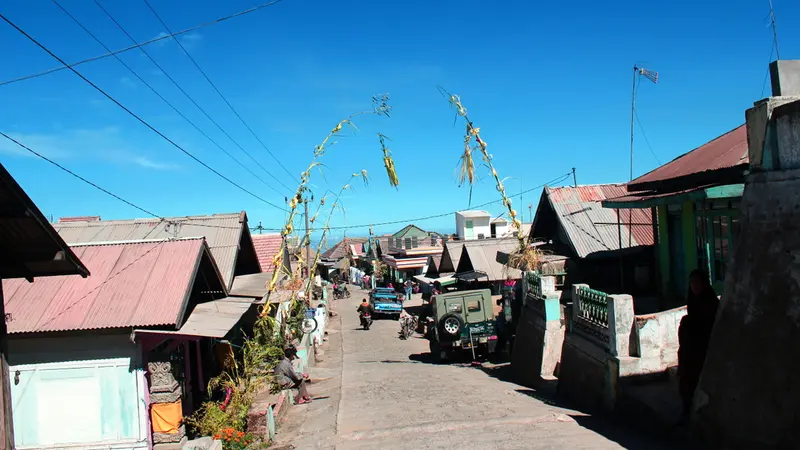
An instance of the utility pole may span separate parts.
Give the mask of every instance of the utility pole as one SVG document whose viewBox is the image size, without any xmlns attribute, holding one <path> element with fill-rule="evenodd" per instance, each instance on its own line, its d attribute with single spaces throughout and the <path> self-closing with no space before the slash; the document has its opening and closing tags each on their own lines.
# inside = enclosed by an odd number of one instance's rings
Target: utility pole
<svg viewBox="0 0 800 450">
<path fill-rule="evenodd" d="M 576 170 L 574 167 L 571 169 L 573 180 L 573 186 L 576 187 L 577 187 Z"/>
<path fill-rule="evenodd" d="M 312 263 L 311 259 L 310 248 L 310 222 L 308 208 L 308 204 L 309 200 L 307 198 L 303 200 L 304 205 L 305 221 L 305 234 L 308 238 L 305 243 L 306 251 L 306 277 L 310 277 L 310 264 Z M 312 200 L 313 202 L 313 195 Z"/>
</svg>

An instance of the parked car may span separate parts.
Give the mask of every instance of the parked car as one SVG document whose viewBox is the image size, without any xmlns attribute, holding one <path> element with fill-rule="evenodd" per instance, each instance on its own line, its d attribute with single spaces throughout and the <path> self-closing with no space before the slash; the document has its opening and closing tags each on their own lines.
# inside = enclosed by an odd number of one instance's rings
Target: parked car
<svg viewBox="0 0 800 450">
<path fill-rule="evenodd" d="M 497 328 L 494 320 L 493 305 L 490 289 L 459 291 L 434 295 L 431 300 L 433 325 L 429 328 L 427 336 L 430 342 L 430 351 L 435 360 L 445 360 L 464 355 L 465 351 L 477 357 L 493 353 L 497 344 Z"/>
<path fill-rule="evenodd" d="M 374 309 L 374 317 L 388 316 L 395 320 L 399 320 L 400 315 L 403 310 L 402 302 L 399 295 L 391 289 L 385 288 L 377 288 L 370 293 L 370 300 Z"/>
</svg>

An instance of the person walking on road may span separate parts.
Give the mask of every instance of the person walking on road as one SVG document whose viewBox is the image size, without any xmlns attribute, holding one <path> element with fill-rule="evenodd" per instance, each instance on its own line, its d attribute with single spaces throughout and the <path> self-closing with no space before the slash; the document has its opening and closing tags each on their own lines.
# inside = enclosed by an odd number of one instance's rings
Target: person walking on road
<svg viewBox="0 0 800 450">
<path fill-rule="evenodd" d="M 405 292 L 405 300 L 407 301 L 411 299 L 413 291 L 413 282 L 409 279 L 407 280 L 406 280 L 404 284 Z"/>
</svg>

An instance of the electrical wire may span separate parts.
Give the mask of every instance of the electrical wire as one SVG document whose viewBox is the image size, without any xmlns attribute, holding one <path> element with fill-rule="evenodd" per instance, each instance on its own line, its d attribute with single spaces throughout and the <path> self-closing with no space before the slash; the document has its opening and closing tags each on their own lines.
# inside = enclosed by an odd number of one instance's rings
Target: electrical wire
<svg viewBox="0 0 800 450">
<path fill-rule="evenodd" d="M 636 121 L 639 126 L 640 130 L 651 153 L 654 157 L 659 166 L 662 164 L 660 160 L 650 143 L 644 128 L 639 118 L 638 113 L 634 109 L 634 116 Z"/>
<path fill-rule="evenodd" d="M 177 114 L 181 117 L 213 144 L 240 166 L 265 185 L 281 196 L 286 195 L 276 189 L 255 173 L 222 147 L 178 109 L 145 80 L 132 68 L 121 59 L 117 54 L 113 57 L 121 64 L 134 76 L 148 88 Z M 73 15 L 56 0 L 51 0 L 57 7 L 100 45 L 109 52 L 110 50 L 105 44 Z"/>
<path fill-rule="evenodd" d="M 282 163 L 258 136 L 228 100 L 217 87 L 206 73 L 186 49 L 177 37 L 173 37 L 173 39 L 197 69 L 239 120 L 268 153 L 294 182 L 298 180 L 290 173 Z M 151 5 L 148 0 L 142 0 L 165 29 L 167 33 L 172 34 L 170 29 Z"/>
<path fill-rule="evenodd" d="M 343 230 L 361 228 L 367 228 L 373 226 L 381 226 L 423 221 L 450 216 L 463 210 L 457 210 L 433 215 L 382 222 L 375 222 L 368 224 L 364 224 L 333 227 L 328 227 L 329 230 Z M 547 182 L 534 187 L 517 193 L 512 195 L 507 196 L 511 198 L 535 191 L 546 186 L 560 183 L 572 176 L 572 171 L 553 179 Z M 473 206 L 473 208 L 479 208 L 502 202 L 502 199 L 500 199 Z M 260 228 L 264 231 L 280 231 L 283 229 L 273 228 Z M 312 228 L 311 231 L 322 231 L 318 228 Z"/>
<path fill-rule="evenodd" d="M 128 108 L 72 67 L 68 67 L 71 71 L 122 109 L 176 148 L 218 176 L 237 188 L 264 203 L 282 211 L 286 210 L 270 202 L 243 187 L 210 166 L 176 143 L 157 129 Z M 67 66 L 66 62 L 18 26 L 4 15 L 0 12 L 0 18 L 63 65 Z"/>
<path fill-rule="evenodd" d="M 65 64 L 61 66 L 43 71 L 12 79 L 7 80 L 0 82 L 0 86 L 35 78 L 53 73 L 87 63 L 99 60 L 138 48 L 167 39 L 185 34 L 212 25 L 237 17 L 251 13 L 276 4 L 283 0 L 274 0 L 269 2 L 226 16 L 185 29 L 176 33 L 163 35 L 140 43 L 111 52 L 82 60 L 71 64 Z"/>
<path fill-rule="evenodd" d="M 294 190 L 282 182 L 248 152 L 226 131 L 222 128 L 220 124 L 211 117 L 194 99 L 183 88 L 144 48 L 139 48 L 142 52 L 167 78 L 188 100 L 231 141 L 260 168 L 268 175 L 284 188 L 291 192 Z M 136 43 L 135 39 L 128 32 L 98 0 L 94 0 L 95 3 L 106 15 L 132 42 Z M 202 134 L 218 147 L 223 148 L 201 131 Z M 287 194 L 276 191 L 283 196 Z M 273 186 L 267 185 L 274 190 Z"/>
<path fill-rule="evenodd" d="M 16 139 L 1 131 L 0 135 L 25 150 L 60 169 L 70 175 L 102 192 L 118 200 L 135 209 L 153 217 L 169 223 L 180 223 L 180 222 L 163 217 L 122 197 L 91 181 L 53 160 L 34 150 Z M 239 229 L 242 227 L 229 227 L 192 223 L 191 226 L 196 226 L 216 228 L 235 229 Z"/>
</svg>

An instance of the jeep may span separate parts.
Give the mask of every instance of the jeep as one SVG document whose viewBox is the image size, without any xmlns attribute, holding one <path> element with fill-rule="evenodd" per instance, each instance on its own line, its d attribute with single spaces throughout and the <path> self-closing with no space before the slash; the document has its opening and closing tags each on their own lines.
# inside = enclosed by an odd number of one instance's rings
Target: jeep
<svg viewBox="0 0 800 450">
<path fill-rule="evenodd" d="M 474 356 L 485 356 L 494 352 L 497 341 L 497 331 L 494 318 L 494 312 L 490 289 L 458 291 L 435 295 L 431 300 L 433 324 L 429 329 L 427 336 L 430 342 L 430 352 L 435 359 L 440 361 L 463 355 L 465 351 Z"/>
</svg>

